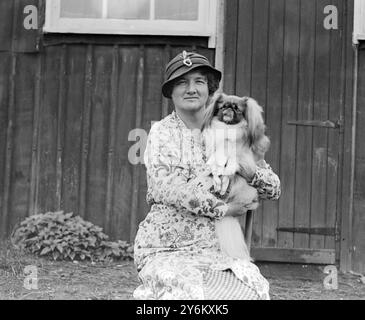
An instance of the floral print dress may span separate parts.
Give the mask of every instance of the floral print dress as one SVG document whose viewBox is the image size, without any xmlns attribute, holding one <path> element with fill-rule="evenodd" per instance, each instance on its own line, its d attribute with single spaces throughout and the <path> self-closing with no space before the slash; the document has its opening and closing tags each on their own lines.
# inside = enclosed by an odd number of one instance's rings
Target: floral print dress
<svg viewBox="0 0 365 320">
<path fill-rule="evenodd" d="M 215 233 L 215 220 L 223 218 L 228 208 L 227 204 L 209 191 L 209 169 L 206 164 L 205 150 L 200 131 L 189 130 L 175 112 L 153 125 L 149 134 L 144 159 L 147 172 L 147 201 L 152 207 L 145 219 L 140 223 L 134 246 L 135 263 L 142 283 L 134 292 L 134 299 L 207 299 L 204 276 L 211 272 L 229 270 L 240 283 L 251 289 L 259 299 L 269 299 L 269 284 L 252 262 L 248 262 L 226 256 L 220 250 L 218 240 Z M 280 180 L 266 163 L 258 168 L 251 184 L 257 189 L 261 199 L 278 199 L 280 195 Z"/>
</svg>

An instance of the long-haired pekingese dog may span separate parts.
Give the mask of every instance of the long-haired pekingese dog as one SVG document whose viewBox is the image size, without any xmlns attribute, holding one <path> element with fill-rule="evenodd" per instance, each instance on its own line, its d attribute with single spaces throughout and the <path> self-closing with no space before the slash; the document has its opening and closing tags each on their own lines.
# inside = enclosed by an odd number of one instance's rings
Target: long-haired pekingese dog
<svg viewBox="0 0 365 320">
<path fill-rule="evenodd" d="M 270 140 L 265 134 L 265 126 L 262 114 L 263 110 L 254 99 L 246 97 L 229 96 L 221 93 L 214 97 L 211 104 L 207 107 L 203 127 L 203 135 L 206 147 L 207 163 L 211 168 L 216 192 L 227 189 L 229 183 L 228 191 L 223 198 L 227 202 L 242 203 L 242 211 L 253 210 L 259 206 L 257 190 L 249 185 L 246 179 L 254 175 L 257 163 L 262 160 L 270 144 Z M 222 251 L 229 256 L 246 260 L 251 260 L 243 235 L 238 218 L 228 216 L 216 221 L 216 231 Z"/>
</svg>

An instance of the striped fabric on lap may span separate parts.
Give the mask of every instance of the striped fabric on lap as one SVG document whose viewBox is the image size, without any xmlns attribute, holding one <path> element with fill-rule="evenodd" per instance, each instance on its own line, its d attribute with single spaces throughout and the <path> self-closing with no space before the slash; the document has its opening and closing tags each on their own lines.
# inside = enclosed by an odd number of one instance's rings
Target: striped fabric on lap
<svg viewBox="0 0 365 320">
<path fill-rule="evenodd" d="M 220 271 L 218 270 L 205 269 L 203 272 L 204 276 L 203 281 L 204 294 L 206 300 L 259 300 L 259 295 L 253 289 L 243 282 L 237 278 L 231 270 Z"/>
</svg>

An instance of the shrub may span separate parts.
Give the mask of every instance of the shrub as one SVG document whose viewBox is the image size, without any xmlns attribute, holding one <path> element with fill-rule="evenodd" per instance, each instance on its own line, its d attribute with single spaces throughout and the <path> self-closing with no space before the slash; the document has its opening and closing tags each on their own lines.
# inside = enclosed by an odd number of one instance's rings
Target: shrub
<svg viewBox="0 0 365 320">
<path fill-rule="evenodd" d="M 33 215 L 22 221 L 18 227 L 14 229 L 11 240 L 14 245 L 26 251 L 40 256 L 53 258 L 55 260 L 82 260 L 101 261 L 127 259 L 133 259 L 133 246 L 124 241 L 119 240 L 115 242 L 109 241 L 109 237 L 102 232 L 102 228 L 84 220 L 79 216 L 75 216 L 71 213 L 64 214 L 63 210 L 58 212 L 48 212 L 44 214 Z"/>
</svg>

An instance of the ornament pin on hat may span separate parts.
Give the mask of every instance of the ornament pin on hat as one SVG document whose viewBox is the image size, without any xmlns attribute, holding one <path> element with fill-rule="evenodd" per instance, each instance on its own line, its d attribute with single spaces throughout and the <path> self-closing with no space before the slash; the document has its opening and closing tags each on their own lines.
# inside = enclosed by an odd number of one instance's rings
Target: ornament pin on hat
<svg viewBox="0 0 365 320">
<path fill-rule="evenodd" d="M 188 56 L 187 52 L 185 51 L 183 51 L 183 64 L 187 66 L 187 67 L 191 67 L 193 63 L 192 63 L 191 59 Z"/>
</svg>

